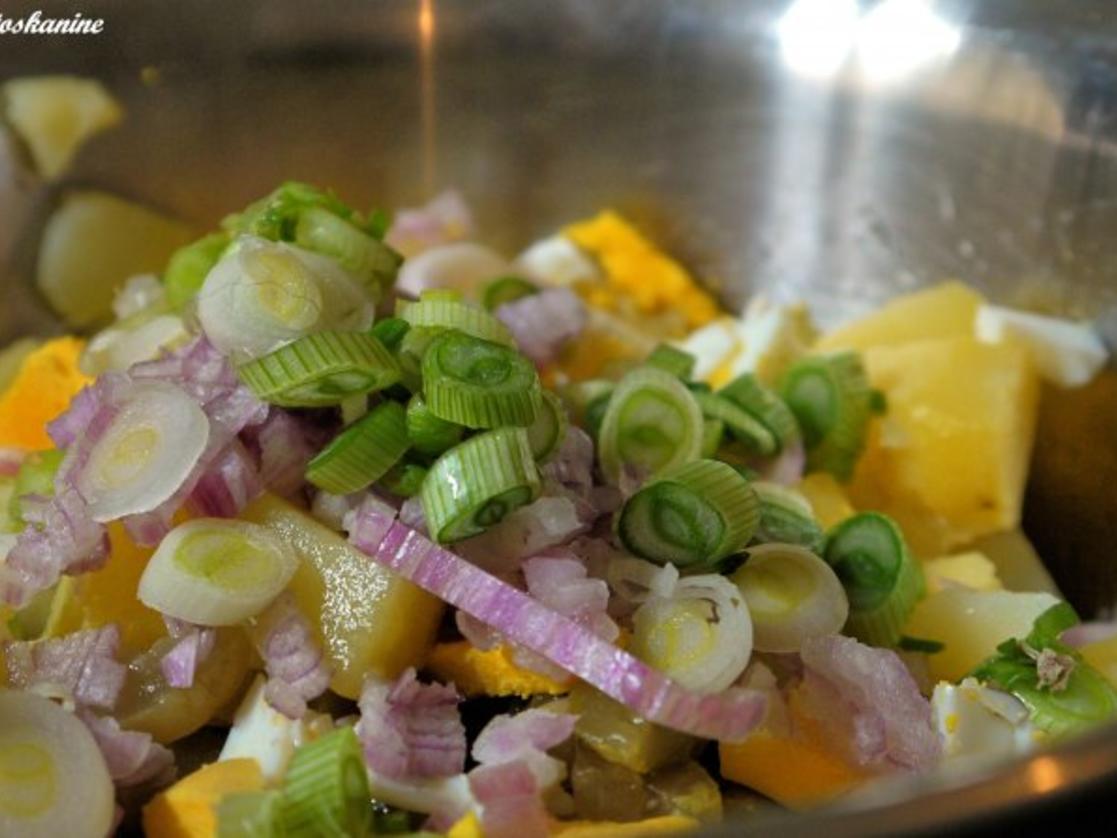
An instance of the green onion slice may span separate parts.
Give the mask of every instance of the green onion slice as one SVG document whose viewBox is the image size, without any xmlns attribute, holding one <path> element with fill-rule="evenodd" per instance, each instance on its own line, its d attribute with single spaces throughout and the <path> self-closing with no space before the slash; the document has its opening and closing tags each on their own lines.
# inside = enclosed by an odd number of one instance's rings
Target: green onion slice
<svg viewBox="0 0 1117 838">
<path fill-rule="evenodd" d="M 557 396 L 549 390 L 543 390 L 541 408 L 534 422 L 528 428 L 528 438 L 537 462 L 544 463 L 557 451 L 565 436 L 569 423 L 565 408 Z"/>
<path fill-rule="evenodd" d="M 775 439 L 779 450 L 799 439 L 800 433 L 797 421 L 791 410 L 777 394 L 763 384 L 752 373 L 744 373 L 718 391 L 718 395 L 732 402 L 745 411 L 767 428 Z"/>
<path fill-rule="evenodd" d="M 805 357 L 794 363 L 784 376 L 781 385 L 781 394 L 798 421 L 808 453 L 808 469 L 828 471 L 841 480 L 849 480 L 865 442 L 872 405 L 871 391 L 859 356 L 851 351 L 830 355 Z"/>
<path fill-rule="evenodd" d="M 763 424 L 751 414 L 738 405 L 720 395 L 699 389 L 690 391 L 694 400 L 698 405 L 704 418 L 722 421 L 729 433 L 752 452 L 762 456 L 773 456 L 778 453 L 779 444 L 773 433 Z"/>
<path fill-rule="evenodd" d="M 280 819 L 280 811 L 282 796 L 279 791 L 265 791 L 239 792 L 223 795 L 217 806 L 217 838 L 282 838 Z"/>
<path fill-rule="evenodd" d="M 461 300 L 424 292 L 419 301 L 413 302 L 402 300 L 397 302 L 396 315 L 414 326 L 457 330 L 473 337 L 511 347 L 515 347 L 515 342 L 508 328 L 493 315 L 477 306 Z"/>
<path fill-rule="evenodd" d="M 403 258 L 390 247 L 325 208 L 316 206 L 305 209 L 299 214 L 295 227 L 295 243 L 299 246 L 332 258 L 344 268 L 360 278 L 369 289 L 378 293 L 394 282 Z"/>
<path fill-rule="evenodd" d="M 706 571 L 716 566 L 722 559 L 743 549 L 754 534 L 759 518 L 759 502 L 751 485 L 731 466 L 716 460 L 697 460 L 669 470 L 628 499 L 617 518 L 617 534 L 623 545 L 633 554 L 660 564 L 672 563 L 681 568 Z"/>
<path fill-rule="evenodd" d="M 655 368 L 643 367 L 632 371 L 623 378 L 612 395 L 604 415 L 599 435 L 599 458 L 603 472 L 611 482 L 618 483 L 626 468 L 653 474 L 697 459 L 701 450 L 703 431 L 702 414 L 694 397 L 674 375 Z"/>
<path fill-rule="evenodd" d="M 376 407 L 361 419 L 341 432 L 308 463 L 306 474 L 307 480 L 319 488 L 335 494 L 347 494 L 361 490 L 378 480 L 400 459 L 410 446 L 404 407 L 397 402 L 386 401 Z"/>
<path fill-rule="evenodd" d="M 928 654 L 934 654 L 945 650 L 945 644 L 940 641 L 902 635 L 897 644 L 897 648 L 903 651 L 914 652 Z"/>
<path fill-rule="evenodd" d="M 419 453 L 432 457 L 436 457 L 460 442 L 465 429 L 462 425 L 450 422 L 435 415 L 428 407 L 422 395 L 417 393 L 409 401 L 406 412 L 407 433 L 413 448 Z"/>
<path fill-rule="evenodd" d="M 703 432 L 701 450 L 701 456 L 704 458 L 713 458 L 717 453 L 722 443 L 725 433 L 725 424 L 722 420 L 714 419 L 703 419 Z"/>
<path fill-rule="evenodd" d="M 514 276 L 508 276 L 495 279 L 486 285 L 482 293 L 482 304 L 488 311 L 494 311 L 502 305 L 539 293 L 539 288 L 528 280 Z"/>
<path fill-rule="evenodd" d="M 417 463 L 401 462 L 391 468 L 380 480 L 380 485 L 389 492 L 400 497 L 409 498 L 419 493 L 428 471 L 427 467 Z"/>
<path fill-rule="evenodd" d="M 395 357 L 371 334 L 326 331 L 307 335 L 262 357 L 244 364 L 238 368 L 239 377 L 261 400 L 286 407 L 319 407 L 337 405 L 347 398 L 386 388 L 400 380 L 401 372 Z"/>
<path fill-rule="evenodd" d="M 284 779 L 281 812 L 284 838 L 317 838 L 325 836 L 364 836 L 369 833 L 371 817 L 370 794 L 367 773 L 359 741 L 352 727 L 342 727 L 298 748 L 292 758 Z"/>
<path fill-rule="evenodd" d="M 499 522 L 511 511 L 534 500 L 540 492 L 540 478 L 526 429 L 507 427 L 476 435 L 447 452 L 433 465 L 424 481 L 420 495 L 428 527 L 433 537 L 441 543 L 453 542 L 480 533 Z"/>
<path fill-rule="evenodd" d="M 413 393 L 422 390 L 422 361 L 428 348 L 433 341 L 443 330 L 431 327 L 409 327 L 409 330 L 402 336 L 397 353 L 397 359 L 402 371 L 402 384 Z"/>
<path fill-rule="evenodd" d="M 163 275 L 163 281 L 168 303 L 179 310 L 199 293 L 209 272 L 218 261 L 230 242 L 229 236 L 225 233 L 212 233 L 177 250 L 171 255 Z"/>
<path fill-rule="evenodd" d="M 387 317 L 376 322 L 369 332 L 376 338 L 391 352 L 397 351 L 411 325 L 401 318 Z"/>
<path fill-rule="evenodd" d="M 808 500 L 794 490 L 778 484 L 766 482 L 756 482 L 752 485 L 760 501 L 760 520 L 756 534 L 756 541 L 763 543 L 776 543 L 800 545 L 821 556 L 825 543 L 825 536 Z"/>
<path fill-rule="evenodd" d="M 603 379 L 592 379 L 570 383 L 559 390 L 562 398 L 568 409 L 573 420 L 580 425 L 586 425 L 586 415 L 589 405 L 600 400 L 602 396 L 610 395 L 616 387 L 616 382 Z"/>
<path fill-rule="evenodd" d="M 65 450 L 53 449 L 30 454 L 24 459 L 14 480 L 8 508 L 9 514 L 13 520 L 23 522 L 21 498 L 26 495 L 34 495 L 49 497 L 54 495 L 54 482 L 55 476 L 65 456 Z"/>
<path fill-rule="evenodd" d="M 536 368 L 528 359 L 514 350 L 500 344 L 475 337 L 455 329 L 448 329 L 432 341 L 423 356 L 422 365 L 423 389 L 429 408 L 436 416 L 472 428 L 496 428 L 508 425 L 531 426 L 540 410 L 541 388 Z"/>
<path fill-rule="evenodd" d="M 834 528 L 828 535 L 824 557 L 834 569 L 846 590 L 850 605 L 850 615 L 847 628 L 852 635 L 872 645 L 893 646 L 900 640 L 904 624 L 925 588 L 921 566 L 910 554 L 899 528 L 893 520 L 879 513 L 865 512 L 851 517 Z"/>
<path fill-rule="evenodd" d="M 665 343 L 659 343 L 649 355 L 646 361 L 648 365 L 661 369 L 685 381 L 692 377 L 696 359 L 692 354 Z"/>
</svg>

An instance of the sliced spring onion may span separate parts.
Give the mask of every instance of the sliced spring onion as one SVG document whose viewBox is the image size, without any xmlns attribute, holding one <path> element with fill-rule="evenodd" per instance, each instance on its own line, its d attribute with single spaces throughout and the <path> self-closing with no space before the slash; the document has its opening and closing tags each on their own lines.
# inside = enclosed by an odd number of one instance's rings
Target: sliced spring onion
<svg viewBox="0 0 1117 838">
<path fill-rule="evenodd" d="M 372 328 L 370 333 L 382 343 L 388 350 L 393 352 L 397 351 L 411 325 L 401 318 L 389 317 L 377 321 Z"/>
<path fill-rule="evenodd" d="M 795 415 L 777 394 L 763 384 L 752 373 L 744 373 L 718 391 L 718 395 L 732 402 L 744 410 L 768 429 L 776 441 L 779 451 L 800 439 L 800 433 Z"/>
<path fill-rule="evenodd" d="M 281 814 L 284 838 L 318 838 L 322 836 L 353 836 L 361 838 L 369 833 L 371 818 L 370 795 L 367 773 L 359 741 L 352 727 L 342 727 L 298 748 L 292 758 L 284 779 Z"/>
<path fill-rule="evenodd" d="M 535 499 L 540 491 L 540 478 L 526 430 L 522 428 L 501 428 L 472 437 L 444 454 L 430 469 L 420 494 L 428 528 L 434 538 L 441 543 L 453 542 L 480 533 L 499 522 L 511 511 Z"/>
<path fill-rule="evenodd" d="M 368 288 L 378 296 L 381 289 L 389 287 L 394 281 L 403 258 L 390 247 L 342 218 L 321 207 L 311 207 L 300 213 L 296 223 L 294 241 L 299 246 L 335 259 L 342 267 L 362 279 Z"/>
<path fill-rule="evenodd" d="M 55 838 L 59 836 L 102 836 L 110 834 L 114 816 L 114 788 L 103 756 L 88 728 L 71 712 L 45 697 L 26 691 L 0 690 L 0 834 L 25 838 Z"/>
<path fill-rule="evenodd" d="M 432 457 L 436 457 L 456 445 L 461 441 L 465 428 L 461 425 L 442 419 L 429 410 L 422 395 L 417 393 L 409 401 L 406 412 L 406 426 L 411 445 L 417 452 Z"/>
<path fill-rule="evenodd" d="M 633 615 L 633 634 L 630 649 L 634 655 L 671 676 L 681 684 L 691 689 L 712 692 L 725 690 L 739 677 L 747 665 L 753 649 L 753 626 L 746 600 L 736 586 L 722 576 L 710 574 L 684 578 L 679 582 L 670 598 L 652 597 L 642 604 Z"/>
<path fill-rule="evenodd" d="M 675 376 L 657 368 L 643 367 L 626 374 L 614 391 L 604 415 L 599 435 L 598 453 L 603 472 L 611 482 L 617 483 L 626 469 L 653 474 L 697 459 L 701 449 L 703 429 L 702 414 L 693 396 Z"/>
<path fill-rule="evenodd" d="M 702 389 L 692 388 L 690 392 L 698 405 L 704 418 L 722 421 L 729 433 L 751 451 L 761 456 L 774 456 L 778 451 L 778 443 L 771 431 L 744 409 L 718 394 L 708 392 Z"/>
<path fill-rule="evenodd" d="M 844 481 L 849 478 L 864 446 L 871 409 L 871 391 L 859 356 L 851 351 L 823 356 L 808 356 L 796 361 L 784 375 L 781 385 L 781 394 L 799 423 L 808 455 L 808 469 L 827 471 Z"/>
<path fill-rule="evenodd" d="M 146 566 L 138 587 L 138 597 L 147 606 L 167 615 L 195 624 L 209 626 L 233 625 L 259 613 L 284 589 L 298 566 L 298 557 L 286 542 L 264 527 L 242 521 L 223 519 L 198 518 L 177 526 L 163 540 Z"/>
<path fill-rule="evenodd" d="M 898 642 L 907 619 L 925 589 L 924 579 L 921 567 L 908 550 L 899 527 L 885 515 L 869 512 L 852 516 L 837 526 L 828 534 L 824 557 L 836 572 L 846 591 L 850 607 L 847 629 L 850 634 L 871 645 L 892 646 Z"/>
<path fill-rule="evenodd" d="M 415 463 L 400 462 L 395 465 L 383 476 L 379 482 L 387 491 L 399 497 L 409 498 L 418 494 L 429 470 L 425 466 Z"/>
<path fill-rule="evenodd" d="M 128 515 L 150 511 L 171 497 L 182 485 L 194 468 L 206 447 L 210 432 L 209 420 L 197 402 L 178 387 L 166 382 L 151 380 L 136 383 L 109 426 L 91 448 L 87 462 L 76 474 L 75 484 L 88 503 L 91 517 L 97 522 L 106 522 Z"/>
<path fill-rule="evenodd" d="M 500 344 L 474 337 L 455 329 L 448 329 L 433 339 L 423 356 L 422 365 L 423 390 L 430 410 L 439 417 L 472 428 L 495 428 L 511 425 L 529 427 L 541 409 L 541 390 L 538 374 L 530 361 L 514 350 Z"/>
<path fill-rule="evenodd" d="M 717 460 L 698 460 L 667 470 L 627 500 L 617 519 L 617 534 L 623 545 L 633 554 L 661 564 L 672 563 L 685 569 L 707 569 L 715 566 L 724 558 L 743 549 L 752 537 L 759 519 L 759 501 L 749 482 L 730 466 Z"/>
<path fill-rule="evenodd" d="M 611 380 L 599 379 L 591 379 L 582 381 L 573 382 L 561 388 L 560 393 L 563 400 L 568 409 L 573 420 L 580 425 L 586 425 L 586 413 L 590 404 L 599 401 L 601 397 L 611 394 L 617 384 Z M 602 406 L 601 415 L 605 410 Z"/>
<path fill-rule="evenodd" d="M 225 233 L 220 232 L 208 235 L 175 251 L 170 257 L 163 275 L 163 282 L 168 301 L 172 307 L 179 309 L 196 297 L 202 287 L 209 272 L 217 263 L 230 242 L 229 236 Z"/>
<path fill-rule="evenodd" d="M 282 838 L 280 819 L 280 811 L 282 796 L 279 791 L 266 791 L 238 792 L 222 796 L 217 806 L 216 816 L 217 822 L 217 838 Z"/>
<path fill-rule="evenodd" d="M 486 285 L 482 293 L 482 303 L 487 310 L 494 311 L 502 305 L 539 293 L 539 288 L 528 280 L 515 276 L 507 276 L 495 279 Z"/>
<path fill-rule="evenodd" d="M 302 213 L 311 208 L 320 207 L 343 219 L 351 221 L 372 234 L 355 212 L 332 193 L 298 181 L 287 181 L 278 186 L 273 192 L 249 205 L 242 212 L 228 216 L 222 222 L 222 228 L 236 234 L 248 233 L 276 241 L 290 241 L 294 240 L 297 221 Z"/>
<path fill-rule="evenodd" d="M 934 640 L 914 637 L 905 635 L 901 636 L 897 644 L 897 648 L 904 651 L 933 654 L 943 651 L 946 648 L 943 642 Z"/>
<path fill-rule="evenodd" d="M 766 652 L 797 652 L 805 639 L 839 632 L 845 624 L 849 613 L 849 603 L 841 582 L 828 564 L 805 547 L 791 544 L 768 544 L 749 548 L 747 561 L 729 577 L 739 587 L 747 602 L 752 619 L 755 649 Z"/>
<path fill-rule="evenodd" d="M 701 451 L 702 458 L 713 458 L 717 453 L 722 443 L 725 433 L 725 424 L 722 420 L 712 419 L 703 419 L 703 433 Z"/>
<path fill-rule="evenodd" d="M 412 392 L 419 392 L 422 388 L 422 361 L 431 343 L 443 330 L 431 327 L 409 327 L 408 331 L 401 338 L 397 352 L 397 359 L 401 368 L 403 385 Z"/>
<path fill-rule="evenodd" d="M 23 521 L 21 498 L 26 495 L 49 497 L 54 495 L 54 482 L 55 476 L 65 456 L 65 451 L 52 449 L 45 451 L 32 453 L 24 459 L 14 480 L 8 507 L 9 516 L 16 521 Z"/>
<path fill-rule="evenodd" d="M 692 377 L 696 362 L 696 358 L 690 353 L 665 343 L 660 343 L 652 351 L 645 362 L 649 365 L 661 369 L 685 381 Z"/>
<path fill-rule="evenodd" d="M 308 335 L 238 368 L 238 375 L 261 400 L 286 407 L 319 407 L 337 405 L 350 396 L 359 395 L 386 388 L 400 380 L 401 370 L 393 355 L 373 335 L 364 333 L 323 331 Z"/>
<path fill-rule="evenodd" d="M 349 494 L 363 489 L 380 479 L 403 455 L 410 447 L 404 407 L 393 401 L 386 401 L 377 406 L 359 421 L 345 429 L 308 463 L 306 474 L 307 480 L 319 488 L 334 494 Z"/>
<path fill-rule="evenodd" d="M 796 491 L 778 484 L 758 481 L 752 484 L 760 503 L 760 519 L 755 538 L 760 543 L 798 544 L 821 556 L 825 544 L 825 536 L 808 500 Z"/>
<path fill-rule="evenodd" d="M 595 440 L 599 440 L 601 428 L 612 397 L 612 389 L 601 393 L 586 405 L 583 420 L 587 431 Z"/>
<path fill-rule="evenodd" d="M 569 422 L 565 408 L 557 396 L 552 391 L 544 390 L 542 394 L 542 404 L 536 419 L 528 429 L 528 438 L 537 462 L 544 463 L 559 448 L 567 431 Z"/>
<path fill-rule="evenodd" d="M 369 398 L 367 393 L 357 393 L 343 398 L 338 406 L 340 411 L 342 425 L 347 426 L 351 425 L 367 415 L 369 406 Z"/>
<path fill-rule="evenodd" d="M 358 280 L 330 258 L 284 244 L 242 235 L 209 272 L 197 299 L 197 317 L 211 343 L 221 352 L 241 360 L 259 357 L 306 334 L 329 329 L 340 331 L 364 331 L 372 324 L 374 311 L 373 300 Z"/>
<path fill-rule="evenodd" d="M 515 346 L 514 339 L 506 326 L 492 314 L 477 306 L 459 299 L 455 299 L 433 292 L 424 292 L 419 302 L 397 301 L 396 315 L 413 326 L 457 330 L 473 337 L 511 347 Z"/>
</svg>

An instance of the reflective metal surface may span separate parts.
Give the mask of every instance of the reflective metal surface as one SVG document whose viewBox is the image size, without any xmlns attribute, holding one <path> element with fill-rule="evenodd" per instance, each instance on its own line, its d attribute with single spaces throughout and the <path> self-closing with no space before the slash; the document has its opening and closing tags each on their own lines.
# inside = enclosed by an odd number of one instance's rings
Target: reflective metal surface
<svg viewBox="0 0 1117 838">
<path fill-rule="evenodd" d="M 950 275 L 972 281 L 996 300 L 1098 319 L 1112 343 L 1117 343 L 1117 24 L 1110 2 L 957 2 L 821 0 L 658 2 L 647 0 L 432 0 L 300 2 L 89 2 L 80 11 L 106 20 L 103 36 L 66 39 L 0 36 L 0 77 L 60 70 L 98 75 L 128 103 L 127 123 L 85 147 L 67 184 L 17 186 L 0 166 L 0 250 L 7 250 L 0 332 L 4 337 L 50 325 L 28 284 L 36 225 L 62 187 L 92 183 L 153 202 L 204 227 L 288 177 L 329 184 L 354 203 L 392 206 L 419 200 L 443 186 L 456 185 L 477 204 L 485 237 L 511 250 L 559 224 L 609 204 L 631 214 L 690 262 L 733 306 L 758 289 L 782 298 L 808 297 L 831 322 L 895 292 Z M 1066 594 L 1087 614 L 1117 602 L 1117 499 L 1117 378 L 1110 372 L 1094 385 L 1074 394 L 1047 394 L 1025 525 Z M 828 821 L 832 834 L 957 829 L 979 817 L 1004 817 L 1004 810 L 1116 786 L 1117 731 L 1110 730 L 1051 755 L 1040 756 L 961 791 L 937 790 L 933 797 Z M 73 5 L 6 0 L 2 13 L 12 18 L 36 8 L 72 15 Z M 156 67 L 159 83 L 142 83 L 142 67 Z M 798 820 L 763 831 L 809 828 Z"/>
</svg>

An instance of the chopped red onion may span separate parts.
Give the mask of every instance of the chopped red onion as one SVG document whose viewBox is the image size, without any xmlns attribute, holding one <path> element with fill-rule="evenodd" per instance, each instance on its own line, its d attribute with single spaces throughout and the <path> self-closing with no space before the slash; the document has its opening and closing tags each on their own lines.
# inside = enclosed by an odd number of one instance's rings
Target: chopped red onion
<svg viewBox="0 0 1117 838">
<path fill-rule="evenodd" d="M 396 518 L 396 510 L 379 498 L 371 494 L 366 494 L 358 507 L 344 518 L 343 527 L 348 534 L 350 542 L 360 549 L 366 549 L 361 545 L 374 545 L 380 542 Z"/>
<path fill-rule="evenodd" d="M 263 424 L 249 429 L 245 434 L 258 457 L 260 478 L 269 491 L 284 497 L 291 497 L 305 485 L 305 469 L 310 460 L 321 447 L 313 437 L 317 436 L 307 424 L 286 411 L 273 408 Z"/>
<path fill-rule="evenodd" d="M 527 836 L 544 836 L 550 834 L 550 825 L 534 773 L 524 760 L 488 765 L 481 765 L 469 773 L 469 784 L 473 795 L 482 808 L 481 822 L 484 838 L 523 838 Z"/>
<path fill-rule="evenodd" d="M 766 702 L 763 696 L 751 691 L 732 689 L 716 694 L 702 694 L 687 689 L 568 618 L 397 522 L 391 526 L 379 545 L 357 544 L 375 560 L 459 609 L 493 626 L 512 640 L 605 692 L 648 720 L 704 738 L 733 741 L 744 738 L 762 718 Z"/>
<path fill-rule="evenodd" d="M 797 438 L 786 446 L 776 458 L 762 465 L 759 469 L 763 480 L 787 486 L 793 486 L 800 482 L 805 472 L 806 462 L 805 448 L 801 439 Z"/>
<path fill-rule="evenodd" d="M 468 238 L 474 233 L 474 222 L 471 210 L 457 191 L 449 188 L 420 208 L 404 208 L 397 211 L 384 241 L 405 256 L 410 257 L 436 246 Z"/>
<path fill-rule="evenodd" d="M 301 719 L 307 709 L 307 702 L 323 694 L 328 687 L 332 673 L 329 665 L 307 619 L 300 612 L 290 593 L 281 595 L 261 618 L 261 623 L 265 628 L 263 641 L 259 650 L 263 658 L 268 679 L 265 688 L 265 699 L 276 710 L 291 719 Z"/>
<path fill-rule="evenodd" d="M 585 304 L 575 293 L 566 288 L 552 288 L 503 304 L 494 313 L 511 331 L 520 350 L 539 366 L 553 361 L 561 349 L 571 340 L 578 336 L 585 327 L 587 319 Z"/>
<path fill-rule="evenodd" d="M 567 489 L 585 497 L 593 487 L 593 471 L 595 462 L 594 445 L 592 438 L 583 430 L 576 426 L 570 426 L 567 431 L 554 457 L 541 468 L 541 473 L 544 479 L 560 484 Z"/>
<path fill-rule="evenodd" d="M 26 452 L 20 449 L 0 447 L 0 477 L 13 477 L 17 475 L 26 456 Z"/>
<path fill-rule="evenodd" d="M 803 693 L 809 712 L 824 724 L 836 741 L 852 748 L 852 757 L 861 765 L 923 770 L 936 764 L 942 753 L 942 742 L 932 723 L 930 703 L 920 693 L 913 678 L 894 651 L 866 646 L 849 637 L 831 635 L 805 639 L 800 652 L 805 669 Z"/>
<path fill-rule="evenodd" d="M 400 520 L 413 529 L 427 534 L 427 527 L 425 513 L 420 497 L 417 495 L 405 500 L 401 506 L 399 512 L 399 516 Z"/>
<path fill-rule="evenodd" d="M 155 274 L 139 274 L 128 278 L 116 293 L 112 304 L 113 312 L 118 320 L 123 320 L 148 308 L 164 301 L 166 296 L 163 284 Z"/>
<path fill-rule="evenodd" d="M 154 741 L 151 735 L 145 732 L 123 730 L 115 719 L 110 716 L 99 716 L 87 710 L 79 710 L 77 715 L 91 732 L 104 758 L 111 777 L 118 789 L 147 784 L 162 786 L 169 784 L 177 776 L 173 751 Z"/>
<path fill-rule="evenodd" d="M 56 492 L 47 505 L 35 513 L 40 524 L 28 523 L 0 568 L 0 600 L 12 606 L 22 607 L 37 593 L 52 586 L 63 573 L 81 573 L 101 567 L 108 558 L 109 546 L 106 528 L 91 519 L 85 500 L 63 474 L 55 480 Z"/>
<path fill-rule="evenodd" d="M 14 686 L 73 701 L 76 705 L 112 709 L 124 682 L 126 667 L 114 659 L 119 643 L 119 630 L 114 623 L 101 628 L 79 631 L 57 638 L 27 642 L 10 640 L 5 646 L 9 682 Z"/>
<path fill-rule="evenodd" d="M 434 247 L 406 260 L 400 269 L 395 288 L 399 294 L 417 298 L 424 290 L 443 288 L 456 289 L 466 293 L 472 293 L 481 287 L 486 281 L 513 273 L 510 264 L 492 249 L 470 242 L 457 242 Z"/>
<path fill-rule="evenodd" d="M 178 642 L 163 657 L 160 662 L 161 670 L 168 685 L 174 688 L 189 688 L 193 686 L 197 666 L 205 660 L 212 651 L 216 640 L 216 632 L 213 628 L 196 626 L 191 626 L 180 634 L 177 626 L 170 631 L 172 636 L 178 638 Z M 170 621 L 181 622 L 170 618 L 163 617 L 170 629 Z"/>
<path fill-rule="evenodd" d="M 563 780 L 566 773 L 566 765 L 545 752 L 567 740 L 573 734 L 577 716 L 553 712 L 540 708 L 532 708 L 513 715 L 497 715 L 485 726 L 475 740 L 472 749 L 472 757 L 482 765 L 493 765 L 523 760 L 531 770 L 539 788 L 546 789 Z"/>
<path fill-rule="evenodd" d="M 336 531 L 349 530 L 347 522 L 352 523 L 357 510 L 364 497 L 360 494 L 338 495 L 323 491 L 314 492 L 311 508 L 311 513 L 319 522 Z"/>
<path fill-rule="evenodd" d="M 608 583 L 616 595 L 615 599 L 631 606 L 639 605 L 652 597 L 667 599 L 673 598 L 680 576 L 676 565 L 669 563 L 661 566 L 641 559 L 625 555 L 617 555 L 608 565 L 605 572 Z"/>
<path fill-rule="evenodd" d="M 234 441 L 221 451 L 198 480 L 190 494 L 189 501 L 192 507 L 203 516 L 229 518 L 235 517 L 253 500 L 263 493 L 264 485 L 252 459 L 243 445 L 238 441 Z"/>
<path fill-rule="evenodd" d="M 397 780 L 448 777 L 463 772 L 466 753 L 466 737 L 457 706 L 461 698 L 452 686 L 419 683 L 413 668 L 405 671 L 394 683 L 388 684 L 369 679 L 364 686 L 359 701 L 361 717 L 356 729 L 362 741 L 366 763 L 376 774 Z"/>
<path fill-rule="evenodd" d="M 527 560 L 522 567 L 529 594 L 545 605 L 584 626 L 607 642 L 615 641 L 619 634 L 619 628 L 607 615 L 609 600 L 609 588 L 605 581 L 587 577 L 586 565 L 568 553 L 560 553 L 540 555 Z"/>
<path fill-rule="evenodd" d="M 1064 631 L 1059 639 L 1064 643 L 1074 648 L 1078 648 L 1093 643 L 1105 641 L 1117 635 L 1117 622 L 1089 622 L 1076 625 Z"/>
<path fill-rule="evenodd" d="M 497 648 L 506 643 L 506 639 L 501 634 L 486 623 L 471 616 L 463 611 L 459 610 L 455 612 L 455 624 L 462 636 L 476 648 L 482 651 L 487 651 Z"/>
<path fill-rule="evenodd" d="M 122 380 L 120 374 L 110 373 L 98 378 L 94 384 L 85 387 L 75 395 L 65 411 L 47 424 L 46 429 L 51 439 L 59 449 L 69 448 L 85 431 L 92 424 L 101 404 L 100 390 L 106 382 L 114 382 Z"/>
<path fill-rule="evenodd" d="M 456 545 L 461 554 L 479 566 L 499 575 L 513 573 L 523 559 L 569 542 L 574 537 L 588 530 L 589 526 L 574 501 L 564 497 L 541 497 L 536 501 L 509 514 L 500 522 L 483 533 Z M 401 522 L 407 523 L 401 514 Z"/>
</svg>

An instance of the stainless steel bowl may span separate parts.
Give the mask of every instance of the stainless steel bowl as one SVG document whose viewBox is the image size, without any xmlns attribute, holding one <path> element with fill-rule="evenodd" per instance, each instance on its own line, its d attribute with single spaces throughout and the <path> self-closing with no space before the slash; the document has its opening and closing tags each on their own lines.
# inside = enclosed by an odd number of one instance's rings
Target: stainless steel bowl
<svg viewBox="0 0 1117 838">
<path fill-rule="evenodd" d="M 420 200 L 441 186 L 456 185 L 476 203 L 486 237 L 511 249 L 566 221 L 609 204 L 637 218 L 716 286 L 731 306 L 760 288 L 780 298 L 807 297 L 831 321 L 903 289 L 950 276 L 966 278 L 1000 301 L 1096 318 L 1112 345 L 1117 342 L 1117 29 L 1110 2 L 858 0 L 612 0 L 341 0 L 316 5 L 294 0 L 162 2 L 87 0 L 80 12 L 106 20 L 101 36 L 43 37 L 0 35 L 0 78 L 55 70 L 95 75 L 110 83 L 128 105 L 127 123 L 88 145 L 65 184 L 14 189 L 9 174 L 0 223 L 0 253 L 6 266 L 0 338 L 53 325 L 28 282 L 37 224 L 62 187 L 92 183 L 149 201 L 205 226 L 288 177 L 332 185 L 353 202 L 392 206 Z M 1117 376 L 1109 371 L 1084 391 L 1046 394 L 1024 524 L 1065 593 L 1087 615 L 1117 602 L 1117 494 Z M 1067 806 L 1096 804 L 1117 788 L 1116 727 L 978 778 L 894 786 L 809 818 L 756 818 L 727 825 L 725 833 L 825 830 L 832 835 L 1003 828 L 1067 815 Z M 7 0 L 1 13 L 73 15 L 73 4 Z"/>
</svg>

